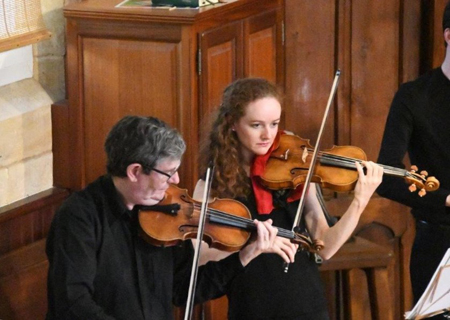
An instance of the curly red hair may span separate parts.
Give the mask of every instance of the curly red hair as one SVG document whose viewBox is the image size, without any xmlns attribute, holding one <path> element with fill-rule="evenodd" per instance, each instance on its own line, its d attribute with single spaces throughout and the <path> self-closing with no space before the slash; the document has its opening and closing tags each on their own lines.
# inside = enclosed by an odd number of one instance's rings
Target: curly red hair
<svg viewBox="0 0 450 320">
<path fill-rule="evenodd" d="M 251 187 L 247 174 L 242 166 L 243 160 L 240 151 L 240 142 L 236 134 L 232 129 L 234 124 L 245 115 L 246 108 L 248 104 L 259 99 L 270 97 L 277 99 L 281 103 L 282 97 L 276 86 L 267 80 L 260 78 L 243 78 L 235 81 L 227 86 L 223 93 L 222 102 L 219 108 L 213 116 L 213 122 L 209 134 L 203 135 L 206 139 L 202 142 L 200 154 L 200 172 L 205 172 L 208 166 L 213 165 L 214 167 L 211 195 L 216 197 L 227 198 L 246 197 L 250 193 Z"/>
</svg>

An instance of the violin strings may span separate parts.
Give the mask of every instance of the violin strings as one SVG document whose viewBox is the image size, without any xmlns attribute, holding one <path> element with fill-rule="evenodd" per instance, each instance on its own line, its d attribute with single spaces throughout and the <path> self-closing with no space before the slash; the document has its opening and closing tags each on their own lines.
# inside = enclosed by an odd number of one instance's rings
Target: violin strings
<svg viewBox="0 0 450 320">
<path fill-rule="evenodd" d="M 208 208 L 207 212 L 207 216 L 215 218 L 219 218 L 217 220 L 213 220 L 213 222 L 221 223 L 231 225 L 238 227 L 249 229 L 256 230 L 256 227 L 254 223 L 251 219 L 233 215 L 213 208 Z M 278 235 L 286 238 L 293 239 L 294 237 L 293 232 L 291 231 L 280 228 L 276 228 L 278 229 Z M 200 205 L 194 203 L 194 209 L 199 209 Z"/>
<path fill-rule="evenodd" d="M 231 214 L 214 209 L 207 210 L 213 213 L 209 215 L 212 217 L 216 217 L 222 219 L 223 222 L 239 222 L 243 223 L 243 226 L 247 228 L 251 228 L 252 230 L 256 230 L 256 227 L 253 221 L 250 219 L 238 216 L 235 216 Z M 292 233 L 291 231 L 286 230 L 278 228 L 278 235 L 282 236 L 286 238 L 293 238 Z M 219 221 L 215 221 L 219 223 L 221 222 Z"/>
<path fill-rule="evenodd" d="M 341 156 L 328 153 L 324 152 L 319 152 L 319 157 L 323 163 L 328 163 L 334 165 L 336 164 L 345 167 L 354 169 L 355 167 L 354 163 L 357 162 L 361 163 L 363 160 L 355 158 Z M 404 169 L 394 167 L 381 164 L 378 164 L 383 167 L 384 173 L 391 175 L 395 175 L 405 177 L 405 176 L 410 177 L 419 178 L 410 172 Z M 312 149 L 308 149 L 309 152 L 312 152 Z M 418 177 L 422 178 L 421 176 Z"/>
</svg>

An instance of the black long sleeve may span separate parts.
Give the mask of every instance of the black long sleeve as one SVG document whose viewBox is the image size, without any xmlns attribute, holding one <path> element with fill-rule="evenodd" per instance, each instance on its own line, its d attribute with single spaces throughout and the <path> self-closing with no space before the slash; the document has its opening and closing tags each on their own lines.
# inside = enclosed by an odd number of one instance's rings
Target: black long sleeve
<svg viewBox="0 0 450 320">
<path fill-rule="evenodd" d="M 377 191 L 379 195 L 412 207 L 412 212 L 416 218 L 432 222 L 450 224 L 450 212 L 445 206 L 446 197 L 450 194 L 450 171 L 448 167 L 450 159 L 450 83 L 439 67 L 414 81 L 403 84 L 394 97 L 388 116 L 378 159 L 378 163 L 400 168 L 405 168 L 403 162 L 407 152 L 413 165 L 417 165 L 419 170 L 426 170 L 430 176 L 435 176 L 440 182 L 440 187 L 437 191 L 429 192 L 421 199 L 416 193 L 411 193 L 402 179 L 385 175 L 382 183 Z"/>
<path fill-rule="evenodd" d="M 189 241 L 177 246 L 163 248 L 150 245 L 139 236 L 135 212 L 127 210 L 121 202 L 109 177 L 105 176 L 92 183 L 85 190 L 73 194 L 62 206 L 55 215 L 47 241 L 47 253 L 49 261 L 48 288 L 48 310 L 47 319 L 96 319 L 100 320 L 121 319 L 173 319 L 173 302 L 184 305 L 188 291 L 193 254 L 192 245 Z M 207 264 L 199 269 L 196 296 L 196 301 L 203 301 L 223 295 L 228 284 L 234 276 L 244 269 L 236 253 L 221 261 Z"/>
</svg>

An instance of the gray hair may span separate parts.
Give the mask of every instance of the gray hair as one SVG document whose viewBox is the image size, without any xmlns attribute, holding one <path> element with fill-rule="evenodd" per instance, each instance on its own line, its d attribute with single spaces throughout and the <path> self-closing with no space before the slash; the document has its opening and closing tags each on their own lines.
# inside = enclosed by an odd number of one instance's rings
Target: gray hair
<svg viewBox="0 0 450 320">
<path fill-rule="evenodd" d="M 125 116 L 110 131 L 105 142 L 104 148 L 107 155 L 107 172 L 114 176 L 125 177 L 127 168 L 130 164 L 137 163 L 141 164 L 145 173 L 149 174 L 151 170 L 162 160 L 180 160 L 186 149 L 185 143 L 179 132 L 161 120 L 154 117 L 130 116 Z"/>
</svg>

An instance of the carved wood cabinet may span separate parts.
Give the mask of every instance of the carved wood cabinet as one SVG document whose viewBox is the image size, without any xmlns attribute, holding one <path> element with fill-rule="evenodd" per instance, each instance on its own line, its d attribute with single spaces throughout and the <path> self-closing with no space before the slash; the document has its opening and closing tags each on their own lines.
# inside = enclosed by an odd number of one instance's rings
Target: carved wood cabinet
<svg viewBox="0 0 450 320">
<path fill-rule="evenodd" d="M 83 187 L 105 171 L 105 159 L 103 144 L 109 130 L 122 117 L 129 114 L 156 116 L 178 129 L 185 139 L 188 147 L 180 171 L 181 186 L 192 190 L 198 176 L 197 161 L 200 126 L 206 116 L 220 103 L 221 93 L 227 84 L 240 77 L 249 76 L 264 77 L 284 86 L 283 57 L 283 30 L 284 0 L 229 0 L 219 4 L 195 9 L 178 8 L 173 10 L 145 7 L 115 7 L 121 0 L 88 0 L 68 5 L 63 9 L 67 22 L 67 61 L 66 72 L 68 101 L 53 106 L 54 140 L 54 184 L 76 190 Z"/>
</svg>

